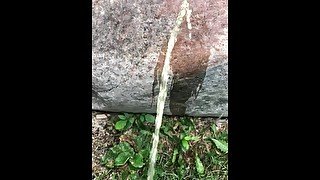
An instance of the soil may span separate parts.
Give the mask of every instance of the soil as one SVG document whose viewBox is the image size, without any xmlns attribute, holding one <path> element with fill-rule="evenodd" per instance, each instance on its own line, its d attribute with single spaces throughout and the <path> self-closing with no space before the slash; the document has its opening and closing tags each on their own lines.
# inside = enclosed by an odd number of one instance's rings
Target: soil
<svg viewBox="0 0 320 180">
<path fill-rule="evenodd" d="M 119 137 L 123 134 L 118 132 L 114 129 L 113 118 L 117 118 L 118 113 L 113 113 L 99 112 L 93 111 L 92 114 L 92 179 L 96 179 L 95 178 L 100 176 L 100 178 L 103 173 L 107 172 L 107 168 L 103 167 L 100 162 L 102 157 L 106 152 L 107 150 L 116 144 L 119 143 Z M 209 124 L 207 122 L 216 121 L 217 127 L 218 129 L 221 124 L 221 128 L 223 125 L 224 127 L 227 122 L 226 120 L 216 120 L 216 118 L 197 118 L 196 122 L 198 127 L 199 126 L 203 127 Z M 103 119 L 99 119 L 95 116 L 99 114 L 104 114 L 107 116 Z"/>
</svg>

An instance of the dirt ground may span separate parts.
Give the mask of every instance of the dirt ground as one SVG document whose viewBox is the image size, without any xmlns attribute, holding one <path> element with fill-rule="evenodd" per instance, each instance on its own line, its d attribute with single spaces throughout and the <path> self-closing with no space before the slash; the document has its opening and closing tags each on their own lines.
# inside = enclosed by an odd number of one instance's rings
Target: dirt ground
<svg viewBox="0 0 320 180">
<path fill-rule="evenodd" d="M 119 138 L 122 134 L 114 129 L 114 125 L 112 119 L 113 118 L 117 118 L 117 113 L 113 113 L 97 112 L 93 111 L 92 114 L 92 179 L 96 179 L 98 178 L 95 178 L 100 176 L 108 170 L 103 166 L 102 166 L 100 162 L 102 157 L 108 149 L 114 145 L 115 144 L 119 142 Z M 212 121 L 215 119 L 211 118 L 204 118 L 203 120 L 199 121 L 198 120 L 198 125 L 204 124 L 202 125 L 204 126 L 208 121 Z M 100 114 L 101 115 L 102 114 L 106 115 L 103 119 L 95 117 Z M 225 125 L 226 120 L 222 120 L 220 124 Z"/>
</svg>

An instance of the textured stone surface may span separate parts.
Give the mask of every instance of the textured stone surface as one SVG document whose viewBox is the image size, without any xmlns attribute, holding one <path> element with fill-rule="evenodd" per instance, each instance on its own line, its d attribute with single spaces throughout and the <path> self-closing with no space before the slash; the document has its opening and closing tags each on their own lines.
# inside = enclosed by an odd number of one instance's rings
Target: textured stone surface
<svg viewBox="0 0 320 180">
<path fill-rule="evenodd" d="M 134 1 L 116 0 L 93 0 L 93 8 L 92 65 L 92 109 L 96 110 L 155 113 L 157 96 L 159 89 L 159 80 L 166 51 L 168 38 L 177 18 L 182 0 L 156 0 L 146 1 L 138 0 Z M 190 21 L 192 29 L 188 29 L 186 18 L 182 24 L 180 31 L 170 59 L 171 74 L 169 80 L 170 86 L 164 112 L 166 114 L 205 116 L 228 116 L 228 104 L 227 79 L 228 71 L 227 64 L 228 60 L 227 43 L 227 0 L 214 0 L 210 1 L 202 0 L 189 0 L 191 12 Z"/>
</svg>

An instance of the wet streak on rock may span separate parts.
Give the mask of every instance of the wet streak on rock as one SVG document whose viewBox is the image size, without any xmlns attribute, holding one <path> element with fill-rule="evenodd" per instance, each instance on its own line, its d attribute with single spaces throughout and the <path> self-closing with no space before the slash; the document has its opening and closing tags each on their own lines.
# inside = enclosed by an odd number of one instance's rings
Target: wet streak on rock
<svg viewBox="0 0 320 180">
<path fill-rule="evenodd" d="M 208 60 L 210 55 L 210 51 L 209 47 L 205 44 L 204 40 L 204 36 L 207 35 L 207 29 L 204 17 L 202 16 L 191 16 L 192 29 L 188 30 L 187 26 L 186 19 L 184 21 L 181 26 L 181 31 L 177 38 L 177 41 L 173 49 L 170 62 L 170 66 L 173 74 L 172 86 L 170 90 L 170 110 L 173 115 L 184 115 L 186 110 L 186 101 L 192 96 L 196 99 L 197 94 L 201 88 L 204 78 L 206 74 L 206 70 L 208 65 Z M 159 57 L 158 62 L 154 71 L 153 95 L 154 97 L 154 89 L 159 82 L 160 77 L 165 57 L 167 46 L 167 42 L 165 42 Z M 189 32 L 191 32 L 192 37 L 193 38 L 189 39 Z"/>
<path fill-rule="evenodd" d="M 205 30 L 205 28 L 196 29 L 192 29 L 191 32 L 192 37 L 190 41 L 189 36 L 189 30 L 187 29 L 186 20 L 182 26 L 182 30 L 178 37 L 177 42 L 172 54 L 171 66 L 173 73 L 173 77 L 172 88 L 170 92 L 170 110 L 172 114 L 179 115 L 184 115 L 186 110 L 186 106 L 185 102 L 192 96 L 196 97 L 200 89 L 206 74 L 207 65 L 210 54 L 210 50 L 204 46 L 204 44 L 202 41 L 202 30 Z M 191 19 L 191 25 L 195 24 Z"/>
</svg>

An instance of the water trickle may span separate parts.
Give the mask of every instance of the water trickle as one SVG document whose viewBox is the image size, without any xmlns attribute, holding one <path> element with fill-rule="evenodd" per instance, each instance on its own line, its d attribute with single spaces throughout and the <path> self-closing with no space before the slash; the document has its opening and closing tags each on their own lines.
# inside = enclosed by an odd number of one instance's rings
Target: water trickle
<svg viewBox="0 0 320 180">
<path fill-rule="evenodd" d="M 166 52 L 165 59 L 161 76 L 161 79 L 159 87 L 160 91 L 159 92 L 157 103 L 157 114 L 155 122 L 155 131 L 153 135 L 153 141 L 152 148 L 150 154 L 150 160 L 148 172 L 148 180 L 153 180 L 153 177 L 155 172 L 154 167 L 156 162 L 157 150 L 158 143 L 159 139 L 159 133 L 162 122 L 162 119 L 165 101 L 166 100 L 167 92 L 168 86 L 167 88 L 170 68 L 170 62 L 171 54 L 178 36 L 180 29 L 180 27 L 183 21 L 185 15 L 188 13 L 188 15 L 187 19 L 189 19 L 191 14 L 191 12 L 189 8 L 189 5 L 188 0 L 183 0 L 178 17 L 177 18 L 176 23 L 174 28 L 171 32 Z M 191 24 L 187 26 L 191 28 Z"/>
</svg>

